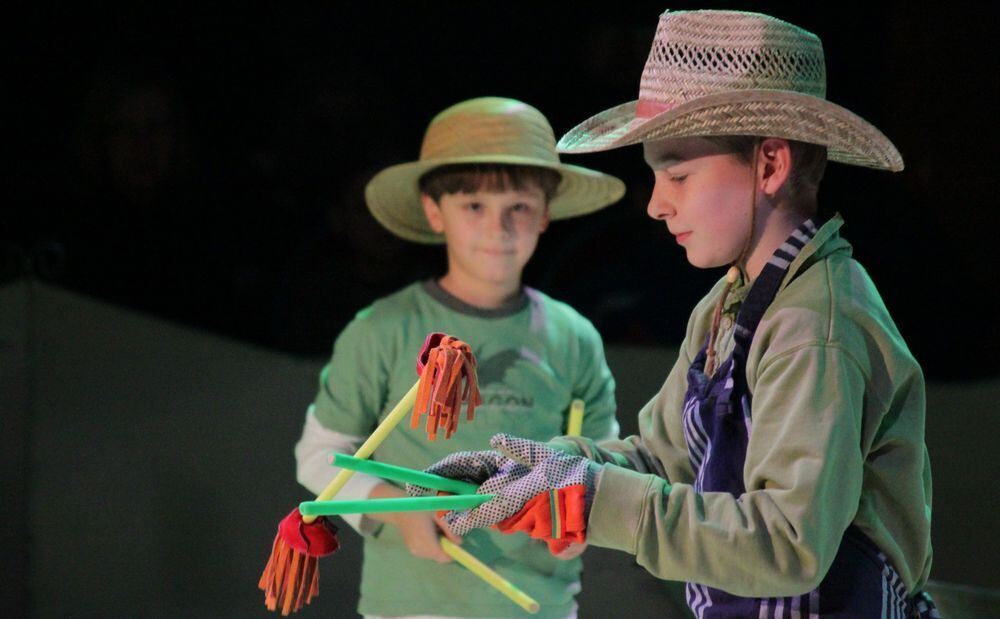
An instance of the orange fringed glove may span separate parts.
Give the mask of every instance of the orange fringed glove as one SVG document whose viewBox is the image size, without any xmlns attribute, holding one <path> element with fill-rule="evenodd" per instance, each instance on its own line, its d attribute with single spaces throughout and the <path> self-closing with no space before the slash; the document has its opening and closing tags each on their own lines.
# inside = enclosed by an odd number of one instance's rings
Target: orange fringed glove
<svg viewBox="0 0 1000 619">
<path fill-rule="evenodd" d="M 439 428 L 444 428 L 446 439 L 451 437 L 457 428 L 462 402 L 466 402 L 468 420 L 473 420 L 475 408 L 482 403 L 477 380 L 475 358 L 469 345 L 461 340 L 442 333 L 430 333 L 417 360 L 417 371 L 420 376 L 420 383 L 411 419 L 411 427 L 418 427 L 421 416 L 427 414 L 426 430 L 430 441 L 436 440 Z"/>
<path fill-rule="evenodd" d="M 525 532 L 532 538 L 545 541 L 551 554 L 558 555 L 573 543 L 582 543 L 586 541 L 585 499 L 587 490 L 585 483 L 570 486 L 540 493 L 527 502 L 518 513 L 500 522 L 495 526 L 503 533 Z"/>
</svg>

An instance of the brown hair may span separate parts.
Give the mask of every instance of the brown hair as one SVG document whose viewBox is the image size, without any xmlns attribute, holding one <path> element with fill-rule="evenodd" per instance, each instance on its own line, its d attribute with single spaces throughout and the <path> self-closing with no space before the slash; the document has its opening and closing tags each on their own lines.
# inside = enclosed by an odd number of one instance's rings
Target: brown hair
<svg viewBox="0 0 1000 619">
<path fill-rule="evenodd" d="M 826 146 L 791 140 L 787 140 L 790 146 L 792 167 L 787 186 L 791 197 L 797 203 L 808 205 L 814 204 L 817 191 L 824 174 L 827 162 L 827 150 Z M 704 139 L 729 151 L 744 163 L 751 164 L 755 146 L 761 138 L 754 136 L 712 136 Z"/>
<path fill-rule="evenodd" d="M 494 163 L 446 164 L 433 169 L 421 176 L 418 182 L 421 193 L 428 195 L 437 203 L 443 194 L 470 193 L 482 190 L 500 192 L 510 190 L 522 190 L 534 187 L 541 189 L 545 196 L 546 203 L 550 202 L 556 192 L 561 181 L 561 174 L 554 170 L 536 166 Z"/>
</svg>

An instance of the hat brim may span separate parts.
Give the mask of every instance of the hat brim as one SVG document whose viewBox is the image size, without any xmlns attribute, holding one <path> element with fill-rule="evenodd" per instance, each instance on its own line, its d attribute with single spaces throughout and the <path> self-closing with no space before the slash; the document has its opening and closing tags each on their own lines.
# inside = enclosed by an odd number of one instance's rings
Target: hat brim
<svg viewBox="0 0 1000 619">
<path fill-rule="evenodd" d="M 625 184 L 616 177 L 587 168 L 526 157 L 503 155 L 483 155 L 415 161 L 388 167 L 374 176 L 365 189 L 366 202 L 372 214 L 382 225 L 395 234 L 408 240 L 429 244 L 444 243 L 444 237 L 431 229 L 424 214 L 420 201 L 419 178 L 431 170 L 445 165 L 477 163 L 490 163 L 533 166 L 551 169 L 561 173 L 561 181 L 549 205 L 549 215 L 552 220 L 569 218 L 593 212 L 620 200 L 625 191 Z"/>
<path fill-rule="evenodd" d="M 648 118 L 636 117 L 637 101 L 626 103 L 600 113 L 577 125 L 559 140 L 557 150 L 562 153 L 579 153 L 603 151 L 646 141 L 678 137 L 700 137 L 726 135 L 750 135 L 782 138 L 826 146 L 829 160 L 871 168 L 898 171 L 904 168 L 902 157 L 890 140 L 868 121 L 840 106 L 818 97 L 782 90 L 742 90 L 722 92 L 701 97 Z"/>
</svg>

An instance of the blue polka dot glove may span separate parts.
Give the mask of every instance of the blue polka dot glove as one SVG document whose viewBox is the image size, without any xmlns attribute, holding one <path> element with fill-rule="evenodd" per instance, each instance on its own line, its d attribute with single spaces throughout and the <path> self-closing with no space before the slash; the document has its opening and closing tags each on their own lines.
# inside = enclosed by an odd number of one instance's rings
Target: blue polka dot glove
<svg viewBox="0 0 1000 619">
<path fill-rule="evenodd" d="M 553 449 L 543 443 L 498 433 L 489 441 L 495 451 L 468 451 L 453 453 L 425 470 L 430 473 L 480 484 L 477 494 L 494 494 L 493 499 L 471 510 L 447 512 L 445 519 L 456 534 L 463 535 L 473 529 L 493 526 L 516 515 L 538 495 L 572 489 L 576 495 L 583 497 L 583 523 L 588 515 L 600 466 L 589 460 Z M 425 494 L 427 490 L 419 486 L 407 485 L 409 494 Z"/>
</svg>

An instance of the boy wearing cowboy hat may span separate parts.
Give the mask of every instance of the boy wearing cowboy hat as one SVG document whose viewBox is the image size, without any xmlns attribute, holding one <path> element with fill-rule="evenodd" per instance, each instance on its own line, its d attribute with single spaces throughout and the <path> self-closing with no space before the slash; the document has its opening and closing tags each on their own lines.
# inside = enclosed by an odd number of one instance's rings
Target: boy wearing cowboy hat
<svg viewBox="0 0 1000 619">
<path fill-rule="evenodd" d="M 696 617 L 931 617 L 937 613 L 923 589 L 930 571 L 931 476 L 924 438 L 924 387 L 922 374 L 865 270 L 851 258 L 851 245 L 839 235 L 842 218 L 820 218 L 815 194 L 826 160 L 895 171 L 904 166 L 894 145 L 870 123 L 825 99 L 825 69 L 821 43 L 814 34 L 766 15 L 726 11 L 664 12 L 642 78 L 639 100 L 610 109 L 573 128 L 559 143 L 562 152 L 591 152 L 639 143 L 656 180 L 647 213 L 663 222 L 696 268 L 732 265 L 728 273 L 693 310 L 678 360 L 661 390 L 639 414 L 641 435 L 621 442 L 560 438 L 546 445 L 500 433 L 490 441 L 496 451 L 455 454 L 427 470 L 474 481 L 496 498 L 471 511 L 450 512 L 446 518 L 456 533 L 504 521 L 544 495 L 580 512 L 589 543 L 630 552 L 655 576 L 687 582 L 687 601 Z"/>
<path fill-rule="evenodd" d="M 444 243 L 449 267 L 441 279 L 415 283 L 363 309 L 338 337 L 296 450 L 299 482 L 318 493 L 338 471 L 326 463 L 330 451 L 352 453 L 414 382 L 413 357 L 429 332 L 444 331 L 470 343 L 477 358 L 482 403 L 474 420 L 448 441 L 430 442 L 407 431 L 394 431 L 372 457 L 388 463 L 419 469 L 457 449 L 479 447 L 498 431 L 511 430 L 542 441 L 565 432 L 566 414 L 573 398 L 583 399 L 586 411 L 582 435 L 597 439 L 617 437 L 613 380 L 605 361 L 600 336 L 588 321 L 568 306 L 521 284 L 521 274 L 549 220 L 583 215 L 619 200 L 625 187 L 616 177 L 559 162 L 552 129 L 541 112 L 517 100 L 490 97 L 465 101 L 442 111 L 429 124 L 418 161 L 392 166 L 378 173 L 366 187 L 366 201 L 374 217 L 397 236 L 420 243 Z M 359 612 L 367 616 L 509 617 L 527 614 L 451 559 L 439 546 L 441 535 L 461 543 L 442 520 L 427 512 L 344 517 L 364 537 L 365 551 Z M 464 538 L 464 547 L 534 597 L 541 605 L 540 617 L 564 618 L 575 616 L 574 593 L 579 590 L 580 545 L 558 558 L 550 555 L 545 545 L 529 538 L 479 530 Z M 352 477 L 338 498 L 380 498 L 407 495 L 401 488 L 360 472 Z"/>
</svg>

